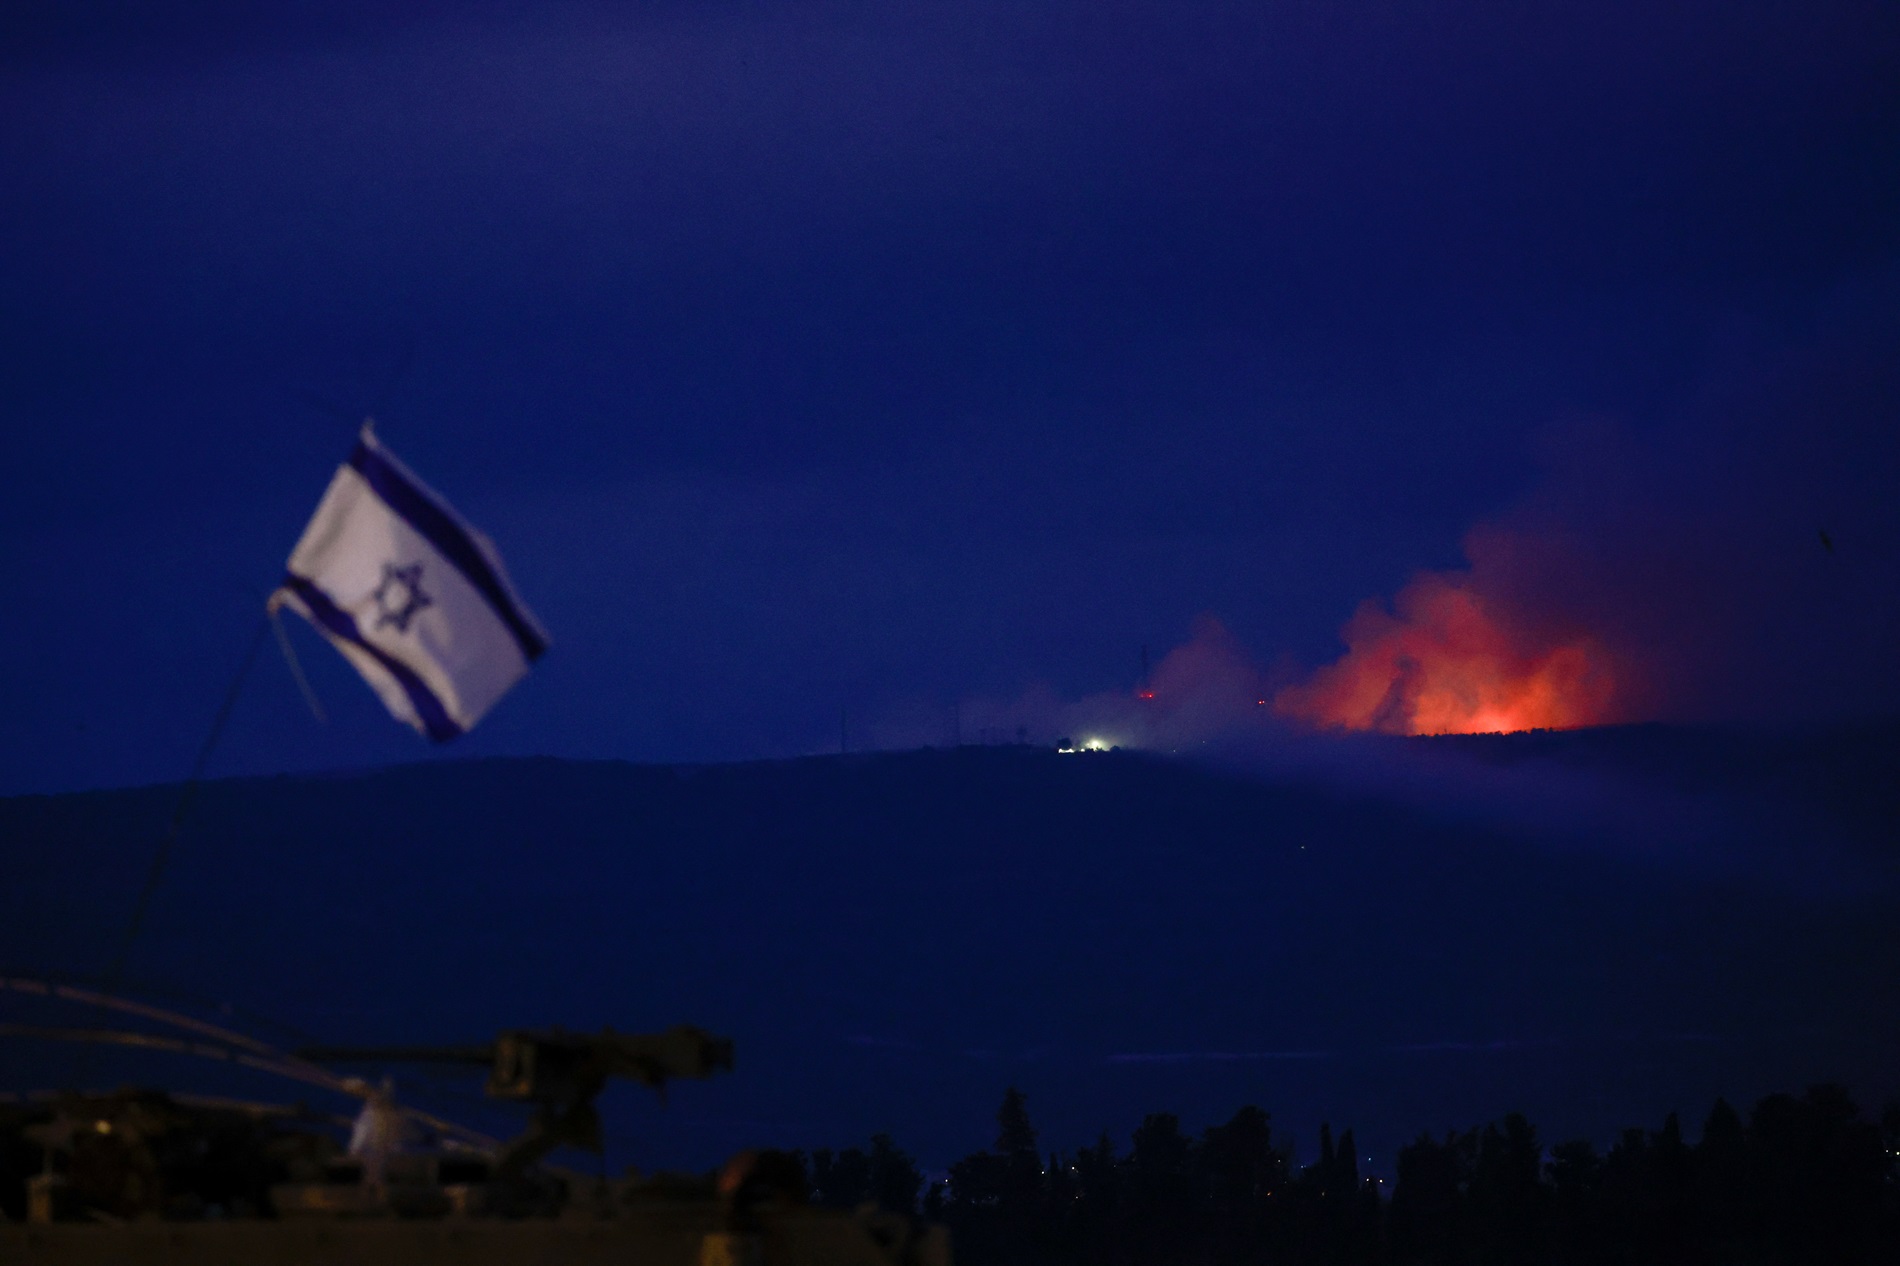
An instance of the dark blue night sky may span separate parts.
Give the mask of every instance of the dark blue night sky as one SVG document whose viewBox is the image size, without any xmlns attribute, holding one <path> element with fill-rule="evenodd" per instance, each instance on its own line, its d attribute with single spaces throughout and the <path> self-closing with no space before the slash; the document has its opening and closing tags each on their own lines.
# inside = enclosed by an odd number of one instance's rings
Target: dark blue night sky
<svg viewBox="0 0 1900 1266">
<path fill-rule="evenodd" d="M 1884 5 L 1813 4 L 1069 5 L 224 5 L 12 4 L 0 22 L 0 406 L 9 446 L 0 505 L 0 791 L 64 790 L 178 778 L 189 764 L 268 590 L 354 430 L 308 396 L 378 413 L 384 440 L 497 540 L 555 650 L 453 755 L 546 754 L 662 760 L 780 755 L 854 746 L 943 742 L 960 699 L 1055 738 L 1060 707 L 994 704 L 1129 691 L 1144 643 L 1160 658 L 1208 614 L 1269 686 L 1335 658 L 1346 618 L 1424 569 L 1460 569 L 1467 531 L 1503 524 L 1517 562 L 1487 584 L 1640 660 L 1614 719 L 1756 719 L 1889 713 L 1900 699 L 1894 249 L 1900 234 L 1900 20 Z M 296 630 L 331 725 L 312 722 L 281 662 L 263 661 L 245 690 L 214 773 L 361 766 L 428 754 L 315 638 Z"/>
</svg>

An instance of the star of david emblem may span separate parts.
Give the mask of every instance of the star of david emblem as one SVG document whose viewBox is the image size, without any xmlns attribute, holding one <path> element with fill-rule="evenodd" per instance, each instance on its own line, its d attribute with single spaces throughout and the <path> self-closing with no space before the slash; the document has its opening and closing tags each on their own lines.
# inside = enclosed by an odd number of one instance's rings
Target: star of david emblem
<svg viewBox="0 0 1900 1266">
<path fill-rule="evenodd" d="M 423 609 L 434 602 L 420 587 L 423 565 L 419 562 L 403 567 L 384 563 L 382 579 L 371 595 L 379 611 L 375 627 L 393 625 L 399 634 L 406 634 L 410 621 Z"/>
</svg>

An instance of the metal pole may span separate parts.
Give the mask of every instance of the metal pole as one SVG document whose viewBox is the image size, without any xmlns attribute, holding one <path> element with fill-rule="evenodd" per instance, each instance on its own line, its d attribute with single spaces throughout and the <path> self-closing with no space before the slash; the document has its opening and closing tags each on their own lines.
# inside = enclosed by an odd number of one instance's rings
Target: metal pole
<svg viewBox="0 0 1900 1266">
<path fill-rule="evenodd" d="M 250 640 L 177 799 L 165 833 L 153 858 L 119 948 L 106 978 L 105 990 L 110 993 L 119 985 L 146 914 L 167 866 L 170 854 L 191 806 L 211 755 L 233 710 L 242 685 L 270 628 L 271 620 L 267 613 L 260 621 Z"/>
</svg>

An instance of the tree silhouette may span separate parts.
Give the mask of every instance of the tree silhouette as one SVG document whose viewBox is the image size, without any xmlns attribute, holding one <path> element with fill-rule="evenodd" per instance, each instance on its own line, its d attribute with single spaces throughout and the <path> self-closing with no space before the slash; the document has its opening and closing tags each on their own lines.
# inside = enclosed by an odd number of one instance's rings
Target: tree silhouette
<svg viewBox="0 0 1900 1266">
<path fill-rule="evenodd" d="M 1296 1173 L 1273 1137 L 1267 1113 L 1251 1105 L 1192 1139 L 1172 1113 L 1147 1115 L 1119 1158 L 1108 1135 L 1068 1156 L 1036 1154 L 1024 1096 L 1012 1088 L 999 1111 L 997 1148 L 956 1161 L 944 1210 L 962 1266 L 1428 1266 L 1642 1266 L 1885 1266 L 1900 1259 L 1900 1105 L 1875 1120 L 1864 1117 L 1840 1087 L 1823 1085 L 1800 1097 L 1772 1094 L 1758 1103 L 1746 1123 L 1726 1101 L 1717 1100 L 1693 1146 L 1673 1113 L 1656 1130 L 1626 1129 L 1603 1156 L 1588 1139 L 1561 1143 L 1545 1152 L 1535 1127 L 1518 1113 L 1468 1131 L 1420 1137 L 1397 1153 L 1397 1180 L 1389 1202 L 1362 1176 L 1352 1131 L 1321 1126 L 1317 1161 Z M 821 1152 L 824 1190 L 847 1190 L 854 1162 Z"/>
<path fill-rule="evenodd" d="M 1211 1258 L 1218 1266 L 1259 1260 L 1271 1242 L 1275 1198 L 1285 1205 L 1288 1179 L 1286 1158 L 1273 1148 L 1269 1114 L 1251 1105 L 1242 1108 L 1225 1124 L 1206 1128 L 1198 1149 L 1203 1200 L 1205 1237 Z"/>
<path fill-rule="evenodd" d="M 1574 1140 L 1552 1146 L 1545 1171 L 1549 1181 L 1551 1239 L 1557 1261 L 1583 1263 L 1599 1261 L 1603 1237 L 1600 1229 L 1604 1163 L 1589 1140 Z"/>
<path fill-rule="evenodd" d="M 1478 1239 L 1480 1260 L 1502 1264 L 1534 1260 L 1545 1254 L 1549 1193 L 1542 1184 L 1542 1151 L 1534 1128 L 1522 1114 L 1511 1113 L 1500 1123 L 1488 1124 L 1480 1135 L 1468 1189 L 1471 1219 L 1482 1231 Z"/>
<path fill-rule="evenodd" d="M 1024 1094 L 1015 1087 L 1009 1087 L 997 1112 L 997 1140 L 992 1151 L 972 1154 L 952 1164 L 950 1171 L 950 1197 L 945 1206 L 945 1217 L 965 1248 L 983 1260 L 1017 1261 L 1045 1257 L 1052 1249 L 1049 1232 L 1050 1215 L 1044 1171 Z"/>
<path fill-rule="evenodd" d="M 1121 1260 L 1116 1234 L 1122 1212 L 1125 1175 L 1109 1136 L 1104 1132 L 1093 1147 L 1082 1147 L 1074 1156 L 1075 1201 L 1067 1220 L 1067 1259 L 1079 1263 L 1106 1263 Z"/>
<path fill-rule="evenodd" d="M 1749 1220 L 1748 1180 L 1749 1176 L 1748 1142 L 1743 1121 L 1725 1099 L 1718 1099 L 1704 1122 L 1701 1137 L 1691 1152 L 1691 1228 L 1696 1240 L 1714 1248 L 1720 1256 L 1738 1257 L 1747 1238 L 1744 1230 Z"/>
<path fill-rule="evenodd" d="M 918 1194 L 923 1184 L 922 1175 L 912 1158 L 896 1146 L 888 1134 L 880 1133 L 872 1136 L 867 1178 L 868 1196 L 886 1211 L 908 1214 L 916 1212 Z"/>
<path fill-rule="evenodd" d="M 1033 1159 L 1038 1156 L 1037 1136 L 1027 1111 L 1025 1094 L 1013 1086 L 1007 1089 L 997 1115 L 998 1135 L 993 1150 L 1003 1156 L 1014 1158 L 1028 1157 Z"/>
<path fill-rule="evenodd" d="M 817 1149 L 812 1154 L 812 1179 L 815 1201 L 822 1206 L 844 1209 L 854 1208 L 872 1199 L 870 1158 L 860 1148 L 848 1148 L 834 1154 L 830 1149 Z"/>
<path fill-rule="evenodd" d="M 1472 1176 L 1477 1147 L 1476 1131 L 1463 1135 L 1450 1131 L 1442 1143 L 1425 1134 L 1397 1154 L 1397 1181 L 1390 1208 L 1390 1234 L 1397 1262 L 1448 1263 L 1467 1259 L 1464 1198 Z"/>
</svg>

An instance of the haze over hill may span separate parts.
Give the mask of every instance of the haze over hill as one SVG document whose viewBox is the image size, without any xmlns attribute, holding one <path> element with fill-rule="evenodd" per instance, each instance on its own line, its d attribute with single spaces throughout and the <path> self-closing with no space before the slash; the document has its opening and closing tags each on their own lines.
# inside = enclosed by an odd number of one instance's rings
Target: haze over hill
<svg viewBox="0 0 1900 1266">
<path fill-rule="evenodd" d="M 131 973 L 347 1043 L 458 1041 L 520 1024 L 639 1029 L 692 1021 L 737 1039 L 732 1076 L 676 1089 L 666 1107 L 629 1090 L 607 1099 L 613 1161 L 703 1166 L 744 1145 L 849 1145 L 883 1129 L 932 1166 L 985 1144 L 1002 1088 L 1021 1085 L 1048 1148 L 1125 1135 L 1148 1111 L 1177 1111 L 1192 1129 L 1255 1101 L 1309 1147 L 1320 1119 L 1351 1126 L 1378 1168 L 1411 1136 L 1525 1110 L 1552 1139 L 1613 1129 L 1833 1077 L 1873 1103 L 1900 1093 L 1890 1054 L 1900 1042 L 1900 944 L 1892 935 L 1900 726 L 1775 734 L 1654 727 L 1450 740 L 1379 740 L 1225 752 L 1196 763 L 1130 753 L 1059 755 L 1041 748 L 967 748 L 689 768 L 533 759 L 438 763 L 325 776 L 223 780 L 202 790 Z M 0 966 L 97 974 L 110 958 L 175 788 L 0 799 L 10 878 L 0 890 Z M 54 1051 L 14 1044 L 0 1054 L 0 1089 L 28 1088 L 60 1077 Z M 418 1098 L 437 1092 L 421 1074 L 399 1073 Z M 146 1060 L 137 1075 L 202 1074 Z M 100 1063 L 101 1076 L 134 1076 L 132 1065 Z"/>
</svg>

